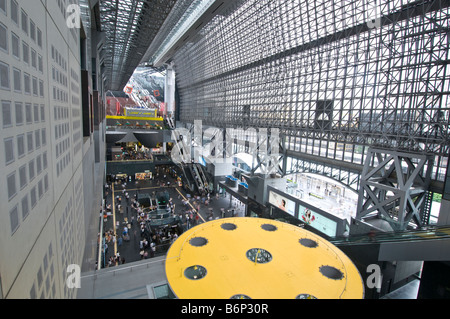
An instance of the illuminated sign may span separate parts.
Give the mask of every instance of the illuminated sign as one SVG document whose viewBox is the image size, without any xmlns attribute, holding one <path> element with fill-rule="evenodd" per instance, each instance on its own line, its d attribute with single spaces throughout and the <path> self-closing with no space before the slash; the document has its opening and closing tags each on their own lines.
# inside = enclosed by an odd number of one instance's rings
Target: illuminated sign
<svg viewBox="0 0 450 319">
<path fill-rule="evenodd" d="M 293 216 L 295 216 L 295 202 L 288 199 L 270 190 L 269 195 L 269 203 Z"/>
<path fill-rule="evenodd" d="M 157 116 L 157 111 L 154 109 L 149 110 L 145 109 L 132 109 L 126 108 L 125 111 L 125 116 L 128 117 L 137 117 L 148 118 L 152 118 Z"/>
<path fill-rule="evenodd" d="M 319 231 L 331 237 L 336 236 L 337 228 L 337 222 L 325 217 L 322 215 L 306 207 L 299 205 L 299 219 L 303 222 L 309 225 Z"/>
</svg>

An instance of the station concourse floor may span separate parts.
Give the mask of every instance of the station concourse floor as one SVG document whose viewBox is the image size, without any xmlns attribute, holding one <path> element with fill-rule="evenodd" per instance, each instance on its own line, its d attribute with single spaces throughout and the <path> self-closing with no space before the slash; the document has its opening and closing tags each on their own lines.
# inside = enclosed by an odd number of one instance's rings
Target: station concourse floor
<svg viewBox="0 0 450 319">
<path fill-rule="evenodd" d="M 103 223 L 103 230 L 102 237 L 106 231 L 116 229 L 116 243 L 111 242 L 107 243 L 108 247 L 105 260 L 105 266 L 107 266 L 107 261 L 118 252 L 121 258 L 125 260 L 125 264 L 142 260 L 141 259 L 139 243 L 141 239 L 140 226 L 136 221 L 137 217 L 136 210 L 130 206 L 136 193 L 143 194 L 152 194 L 152 192 L 168 191 L 170 197 L 175 206 L 175 213 L 178 214 L 193 209 L 192 203 L 195 201 L 192 197 L 196 194 L 188 194 L 183 188 L 176 185 L 174 177 L 167 175 L 165 180 L 161 177 L 153 180 L 141 180 L 134 182 L 127 183 L 124 185 L 120 183 L 112 183 L 107 191 L 106 202 L 106 206 L 111 204 L 112 210 L 111 215 L 107 217 L 107 221 Z M 228 193 L 217 197 L 212 195 L 208 205 L 203 204 L 200 200 L 196 203 L 200 203 L 199 218 L 199 223 L 206 222 L 211 212 L 213 215 L 213 219 L 222 218 L 221 208 L 225 210 L 225 217 L 233 217 L 232 212 L 228 209 L 234 209 L 236 216 L 245 216 L 245 206 L 233 198 Z M 134 217 L 134 222 L 129 231 L 129 241 L 122 240 L 121 246 L 117 238 L 122 237 L 123 227 L 127 225 L 125 218 L 130 222 L 133 215 Z M 154 257 L 165 255 L 168 249 L 168 245 L 158 247 Z M 117 196 L 122 197 L 121 203 L 122 209 L 117 211 L 114 204 Z M 189 195 L 191 196 L 189 201 L 190 205 L 187 207 L 183 205 L 183 199 L 187 199 Z M 161 182 L 170 182 L 170 186 L 160 186 Z M 127 191 L 129 196 L 129 201 L 126 200 L 124 195 Z M 145 249 L 148 253 L 148 258 L 150 258 L 150 249 Z M 187 229 L 183 223 L 183 232 Z M 114 227 L 118 222 L 119 226 Z"/>
<path fill-rule="evenodd" d="M 139 224 L 135 222 L 130 231 L 130 241 L 123 241 L 121 246 L 117 246 L 117 250 L 126 263 L 105 268 L 100 271 L 93 270 L 82 274 L 82 288 L 78 294 L 77 299 L 152 299 L 152 286 L 166 283 L 165 268 L 166 249 L 158 253 L 154 257 L 141 260 L 139 244 L 140 239 Z M 106 204 L 112 204 L 113 196 L 123 196 L 123 189 L 130 195 L 130 203 L 125 206 L 123 212 L 114 212 L 116 221 L 121 225 L 116 233 L 120 236 L 123 228 L 123 221 L 126 216 L 130 221 L 132 214 L 137 214 L 131 207 L 131 200 L 136 193 L 149 193 L 167 190 L 175 206 L 175 214 L 187 210 L 183 207 L 182 199 L 188 197 L 186 192 L 182 187 L 175 186 L 175 181 L 170 175 L 164 181 L 171 181 L 171 187 L 162 187 L 158 184 L 163 178 L 148 181 L 128 182 L 124 188 L 121 184 L 114 184 L 114 194 L 110 186 L 106 199 Z M 213 212 L 213 219 L 222 218 L 221 207 L 227 212 L 225 217 L 232 217 L 228 210 L 234 209 L 238 216 L 245 216 L 245 205 L 242 205 L 229 194 L 225 194 L 217 198 L 213 195 L 208 206 L 201 204 L 199 213 L 201 223 L 206 220 L 209 212 Z M 382 299 L 417 299 L 417 294 L 421 280 L 416 280 L 383 297 Z M 103 226 L 103 230 L 114 229 L 113 216 L 109 216 Z M 110 242 L 106 259 L 114 255 L 114 245 Z M 126 200 L 121 203 L 126 204 Z"/>
</svg>

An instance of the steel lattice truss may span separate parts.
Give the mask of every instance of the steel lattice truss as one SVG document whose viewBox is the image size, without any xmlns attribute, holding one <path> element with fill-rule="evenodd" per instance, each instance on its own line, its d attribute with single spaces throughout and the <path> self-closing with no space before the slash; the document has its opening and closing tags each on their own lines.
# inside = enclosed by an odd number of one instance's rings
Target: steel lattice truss
<svg viewBox="0 0 450 319">
<path fill-rule="evenodd" d="M 106 44 L 105 49 L 107 56 L 105 59 L 106 71 L 108 78 L 108 89 L 113 90 L 122 90 L 141 61 L 149 46 L 177 0 L 100 0 L 100 9 L 101 21 L 103 30 L 106 34 Z"/>
<path fill-rule="evenodd" d="M 363 172 L 361 178 L 361 185 L 359 192 L 357 219 L 364 219 L 373 214 L 380 215 L 384 220 L 388 221 L 394 230 L 405 230 L 409 226 L 416 228 L 422 226 L 426 222 L 427 213 L 424 214 L 424 207 L 428 198 L 427 192 L 432 165 L 428 165 L 433 159 L 421 154 L 411 154 L 392 151 L 387 151 L 374 149 L 370 149 L 366 158 Z"/>
<path fill-rule="evenodd" d="M 362 166 L 369 147 L 430 154 L 435 157 L 432 178 L 435 182 L 444 180 L 449 152 L 450 73 L 448 69 L 449 57 L 450 14 L 449 1 L 408 1 L 404 0 L 388 1 L 323 1 L 292 0 L 266 1 L 249 0 L 239 1 L 223 15 L 217 16 L 189 43 L 183 46 L 174 57 L 181 107 L 180 120 L 191 124 L 195 120 L 202 120 L 205 125 L 220 127 L 248 126 L 258 128 L 266 127 L 279 128 L 286 140 L 286 155 L 301 159 L 303 154 L 338 163 L 357 164 Z"/>
</svg>

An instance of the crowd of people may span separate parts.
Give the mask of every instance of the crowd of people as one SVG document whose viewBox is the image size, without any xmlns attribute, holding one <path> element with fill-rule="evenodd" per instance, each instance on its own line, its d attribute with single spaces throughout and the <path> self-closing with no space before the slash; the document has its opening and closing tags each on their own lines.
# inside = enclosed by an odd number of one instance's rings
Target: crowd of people
<svg viewBox="0 0 450 319">
<path fill-rule="evenodd" d="M 136 186 L 126 178 L 118 177 L 105 185 L 105 194 L 110 195 L 109 201 L 105 201 L 104 215 L 105 227 L 108 220 L 110 225 L 113 213 L 112 206 L 115 208 L 116 224 L 109 228 L 102 234 L 103 238 L 104 267 L 109 267 L 125 263 L 125 258 L 119 254 L 121 250 L 133 261 L 154 257 L 158 252 L 165 252 L 170 246 L 187 227 L 191 227 L 195 222 L 189 221 L 190 218 L 195 221 L 195 217 L 186 212 L 175 214 L 175 204 L 171 197 L 167 202 L 165 206 L 158 205 L 155 192 L 153 192 L 148 205 L 141 205 L 138 199 L 138 191 L 127 191 L 127 187 Z M 160 187 L 170 186 L 165 170 L 159 170 L 155 175 L 158 179 L 157 181 L 151 180 L 151 184 Z M 152 223 L 156 218 L 169 217 L 174 222 L 153 227 Z M 130 256 L 130 252 L 136 251 L 140 252 L 138 256 Z M 184 228 L 181 221 L 184 216 Z M 124 242 L 127 242 L 128 247 L 124 247 Z M 117 251 L 111 248 L 117 246 Z M 114 191 L 112 188 L 112 183 L 114 183 Z M 114 201 L 111 200 L 114 195 Z"/>
<path fill-rule="evenodd" d="M 112 179 L 109 184 L 105 184 L 106 194 L 110 195 L 105 203 L 104 224 L 107 230 L 103 234 L 104 267 L 109 267 L 125 263 L 125 255 L 128 262 L 151 258 L 167 251 L 172 243 L 185 231 L 201 223 L 214 219 L 213 208 L 209 207 L 212 201 L 220 198 L 209 194 L 201 194 L 193 197 L 185 196 L 174 187 L 177 183 L 170 183 L 172 177 L 176 181 L 177 176 L 173 176 L 171 168 L 159 168 L 152 174 L 153 178 L 144 184 L 140 181 L 134 183 L 127 178 L 121 177 Z M 162 200 L 165 204 L 161 206 L 160 195 L 167 193 L 167 200 Z M 116 225 L 111 225 L 111 216 L 115 213 Z M 144 185 L 150 190 L 146 196 L 142 189 Z M 200 209 L 204 212 L 203 216 L 199 215 Z M 117 244 L 117 250 L 111 249 Z M 115 212 L 111 211 L 114 204 Z M 220 217 L 225 217 L 223 213 Z"/>
</svg>

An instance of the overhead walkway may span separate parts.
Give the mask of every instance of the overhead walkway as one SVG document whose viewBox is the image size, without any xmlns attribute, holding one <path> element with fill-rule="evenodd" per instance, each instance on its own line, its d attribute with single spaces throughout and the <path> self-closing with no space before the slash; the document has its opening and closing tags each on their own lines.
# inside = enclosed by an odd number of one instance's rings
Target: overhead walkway
<svg viewBox="0 0 450 319">
<path fill-rule="evenodd" d="M 446 261 L 450 260 L 450 226 L 443 226 L 439 227 L 431 227 L 425 230 L 411 231 L 385 232 L 378 232 L 373 234 L 355 235 L 347 237 L 337 237 L 330 240 L 334 245 L 343 248 L 350 246 L 360 246 L 364 249 L 375 248 L 379 249 L 378 256 L 379 261 L 437 261 L 439 260 Z"/>
</svg>

